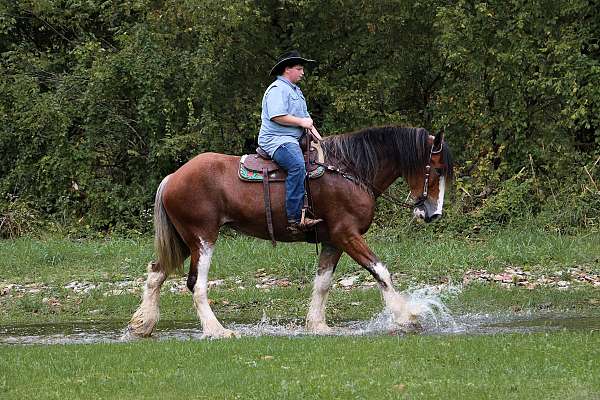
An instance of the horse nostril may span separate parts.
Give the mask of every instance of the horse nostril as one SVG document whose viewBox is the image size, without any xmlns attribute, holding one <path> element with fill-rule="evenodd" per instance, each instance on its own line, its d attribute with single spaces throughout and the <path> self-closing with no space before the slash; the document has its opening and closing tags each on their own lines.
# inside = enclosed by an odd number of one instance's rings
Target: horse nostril
<svg viewBox="0 0 600 400">
<path fill-rule="evenodd" d="M 422 219 L 426 219 L 426 214 L 425 210 L 422 209 L 417 207 L 418 208 L 414 208 L 413 213 L 414 216 L 419 218 Z"/>
<path fill-rule="evenodd" d="M 427 222 L 434 222 L 440 219 L 441 218 L 441 214 L 433 214 L 433 215 L 429 217 L 429 221 Z"/>
</svg>

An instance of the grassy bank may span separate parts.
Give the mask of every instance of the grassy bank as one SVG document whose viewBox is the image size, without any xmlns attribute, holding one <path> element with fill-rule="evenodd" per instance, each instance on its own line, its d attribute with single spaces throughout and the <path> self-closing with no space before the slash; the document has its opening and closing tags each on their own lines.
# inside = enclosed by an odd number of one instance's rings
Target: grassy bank
<svg viewBox="0 0 600 400">
<path fill-rule="evenodd" d="M 537 231 L 513 230 L 486 237 L 433 237 L 424 235 L 400 239 L 382 234 L 370 236 L 367 241 L 395 275 L 395 284 L 401 289 L 430 285 L 443 285 L 461 289 L 445 295 L 445 301 L 453 312 L 486 312 L 548 309 L 584 313 L 600 312 L 600 288 L 591 281 L 580 281 L 571 270 L 584 271 L 590 279 L 597 279 L 600 268 L 600 238 L 596 235 L 563 236 Z M 127 320 L 139 302 L 146 263 L 153 258 L 151 238 L 90 240 L 70 240 L 65 238 L 23 239 L 0 242 L 0 310 L 0 324 L 52 321 L 102 319 Z M 222 237 L 217 245 L 209 278 L 217 284 L 209 292 L 216 314 L 226 322 L 247 322 L 259 319 L 263 312 L 272 317 L 304 319 L 317 259 L 313 246 L 305 244 L 280 244 L 274 250 L 268 242 L 244 237 Z M 369 275 L 350 259 L 344 255 L 337 271 L 327 316 L 333 321 L 367 318 L 382 309 L 380 295 Z M 195 319 L 190 296 L 184 285 L 185 279 L 175 277 L 163 285 L 161 311 L 164 319 Z M 508 276 L 508 282 L 474 279 L 467 282 L 470 271 L 487 271 L 492 277 L 515 268 L 523 274 Z M 528 287 L 512 278 L 526 279 L 534 283 Z M 343 286 L 341 280 L 351 278 L 352 285 Z M 549 276 L 554 282 L 544 283 Z M 565 287 L 555 285 L 560 280 Z"/>
<path fill-rule="evenodd" d="M 82 345 L 26 346 L 0 345 L 0 399 L 34 398 L 199 398 L 203 399 L 356 398 L 446 398 L 583 399 L 600 397 L 600 336 L 593 328 L 540 334 L 476 336 L 457 336 L 265 337 L 218 341 L 165 341 L 147 340 L 131 343 Z M 367 240 L 393 273 L 396 285 L 402 290 L 428 286 L 440 288 L 443 301 L 454 315 L 490 313 L 515 314 L 558 312 L 571 316 L 600 316 L 600 287 L 595 284 L 600 270 L 600 238 L 591 235 L 563 236 L 514 229 L 491 236 L 465 237 L 440 237 L 421 235 L 400 240 L 392 235 L 371 235 Z M 26 238 L 0 242 L 0 329 L 4 326 L 82 321 L 107 321 L 123 328 L 139 302 L 146 264 L 152 257 L 151 239 L 74 240 L 51 237 L 43 240 Z M 305 318 L 316 262 L 314 247 L 304 244 L 281 244 L 274 250 L 268 242 L 241 237 L 222 237 L 217 246 L 210 276 L 212 308 L 224 324 L 258 322 L 264 314 L 273 320 L 301 322 Z M 383 308 L 380 295 L 372 279 L 345 255 L 338 269 L 327 312 L 330 323 L 369 319 Z M 163 285 L 161 300 L 162 321 L 196 321 L 190 294 L 185 288 L 185 278 L 175 276 Z"/>
<path fill-rule="evenodd" d="M 391 271 L 404 274 L 407 278 L 398 284 L 410 282 L 433 283 L 444 277 L 459 279 L 466 270 L 484 268 L 497 272 L 507 266 L 520 266 L 539 272 L 551 272 L 556 269 L 574 266 L 583 266 L 598 271 L 600 267 L 600 234 L 565 236 L 534 230 L 520 229 L 503 231 L 494 235 L 473 237 L 456 235 L 431 236 L 421 233 L 411 237 L 399 237 L 382 233 L 368 237 L 368 242 L 377 255 L 387 264 Z M 64 238 L 49 237 L 42 239 L 25 238 L 0 241 L 0 279 L 5 281 L 65 283 L 74 280 L 108 281 L 141 276 L 145 271 L 146 264 L 153 258 L 152 240 L 149 236 L 134 239 L 112 238 L 101 240 L 71 240 Z M 211 268 L 211 279 L 233 277 L 252 278 L 256 270 L 265 269 L 274 274 L 284 275 L 293 280 L 304 282 L 312 279 L 317 259 L 313 245 L 305 244 L 280 244 L 273 249 L 269 242 L 246 237 L 232 237 L 222 236 L 217 243 Z M 344 254 L 336 274 L 342 274 L 358 270 L 359 266 Z"/>
</svg>

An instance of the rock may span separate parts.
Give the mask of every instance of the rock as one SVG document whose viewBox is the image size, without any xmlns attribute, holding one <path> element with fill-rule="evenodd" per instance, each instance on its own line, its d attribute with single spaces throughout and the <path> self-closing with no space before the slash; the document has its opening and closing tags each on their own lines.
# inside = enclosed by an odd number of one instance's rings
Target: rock
<svg viewBox="0 0 600 400">
<path fill-rule="evenodd" d="M 371 282 L 366 282 L 362 283 L 361 288 L 366 289 L 372 288 L 378 285 L 377 282 L 373 281 L 369 281 Z"/>
<path fill-rule="evenodd" d="M 406 385 L 404 384 L 397 384 L 392 386 L 393 389 L 400 392 L 404 392 L 406 389 Z"/>
<path fill-rule="evenodd" d="M 550 302 L 546 302 L 548 303 L 541 303 L 538 305 L 538 309 L 542 310 L 546 310 L 551 308 L 552 307 L 552 303 Z"/>
<path fill-rule="evenodd" d="M 220 279 L 216 280 L 209 280 L 208 283 L 208 287 L 210 288 L 214 287 L 221 286 L 224 284 L 224 280 L 223 279 Z"/>
<path fill-rule="evenodd" d="M 358 280 L 359 277 L 357 276 L 351 276 L 341 279 L 339 282 L 339 284 L 345 288 L 349 288 L 353 286 Z"/>
</svg>

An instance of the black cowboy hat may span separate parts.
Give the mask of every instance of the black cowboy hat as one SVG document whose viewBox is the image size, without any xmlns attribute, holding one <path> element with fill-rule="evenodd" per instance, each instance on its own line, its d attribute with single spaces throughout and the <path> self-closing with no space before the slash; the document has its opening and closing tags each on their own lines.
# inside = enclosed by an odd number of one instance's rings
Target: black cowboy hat
<svg viewBox="0 0 600 400">
<path fill-rule="evenodd" d="M 295 50 L 284 53 L 280 56 L 277 62 L 270 72 L 270 75 L 277 75 L 281 74 L 286 67 L 296 65 L 305 65 L 309 63 L 316 63 L 315 60 L 308 59 L 301 57 L 299 52 Z"/>
</svg>

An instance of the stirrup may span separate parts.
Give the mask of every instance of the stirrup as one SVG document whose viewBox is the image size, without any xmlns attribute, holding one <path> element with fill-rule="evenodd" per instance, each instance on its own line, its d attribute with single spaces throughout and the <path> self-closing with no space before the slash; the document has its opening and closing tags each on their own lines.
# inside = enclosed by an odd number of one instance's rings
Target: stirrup
<svg viewBox="0 0 600 400">
<path fill-rule="evenodd" d="M 324 221 L 321 219 L 314 219 L 306 217 L 300 222 L 294 221 L 288 221 L 288 225 L 287 230 L 294 233 L 305 232 L 310 230 L 314 228 L 315 226 Z"/>
</svg>

